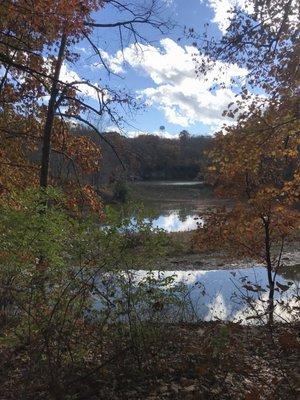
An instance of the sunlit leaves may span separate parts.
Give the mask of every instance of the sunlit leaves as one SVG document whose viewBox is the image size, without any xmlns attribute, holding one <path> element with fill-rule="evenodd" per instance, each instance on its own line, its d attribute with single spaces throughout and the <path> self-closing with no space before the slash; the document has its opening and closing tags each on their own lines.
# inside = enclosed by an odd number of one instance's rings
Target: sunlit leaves
<svg viewBox="0 0 300 400">
<path fill-rule="evenodd" d="M 299 191 L 300 185 L 299 174 L 300 170 L 299 139 L 299 121 L 289 117 L 290 112 L 281 105 L 270 107 L 264 112 L 240 122 L 235 126 L 228 127 L 216 136 L 214 149 L 210 152 L 211 164 L 208 170 L 207 179 L 214 185 L 219 196 L 234 199 L 235 204 L 231 210 L 221 210 L 213 212 L 206 216 L 204 227 L 199 229 L 196 241 L 201 248 L 214 247 L 221 247 L 236 255 L 255 258 L 263 262 L 265 261 L 265 220 L 269 223 L 274 260 L 281 242 L 292 239 L 299 228 L 300 214 L 296 207 L 299 200 Z"/>
</svg>

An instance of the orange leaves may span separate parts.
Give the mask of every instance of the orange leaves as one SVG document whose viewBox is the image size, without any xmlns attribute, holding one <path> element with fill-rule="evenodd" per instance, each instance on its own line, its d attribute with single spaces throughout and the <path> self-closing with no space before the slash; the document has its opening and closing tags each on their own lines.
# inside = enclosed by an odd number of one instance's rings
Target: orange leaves
<svg viewBox="0 0 300 400">
<path fill-rule="evenodd" d="M 37 45 L 39 42 L 42 47 L 45 44 L 50 44 L 56 40 L 63 30 L 67 30 L 68 34 L 77 37 L 82 36 L 82 31 L 86 30 L 84 22 L 90 18 L 90 14 L 100 8 L 103 4 L 103 0 L 85 0 L 84 2 L 77 0 L 36 0 L 29 5 L 27 1 L 22 0 L 10 1 L 6 2 L 2 20 L 3 22 L 0 26 L 5 24 L 7 28 L 11 28 L 12 31 L 17 30 L 18 32 L 24 30 L 25 34 L 35 33 L 33 36 L 33 42 Z M 18 27 L 16 27 L 15 21 L 18 21 Z"/>
<path fill-rule="evenodd" d="M 2 189 L 0 194 L 15 188 L 25 187 L 25 186 L 36 183 L 38 173 L 37 169 L 34 165 L 30 163 L 28 156 L 35 148 L 35 140 L 29 140 L 28 137 L 31 127 L 24 124 L 21 118 L 18 118 L 14 113 L 4 115 L 0 113 L 0 139 L 1 143 L 0 156 L 0 182 Z"/>
<path fill-rule="evenodd" d="M 194 237 L 194 244 L 198 249 L 207 250 L 216 250 L 221 249 L 234 257 L 250 257 L 258 259 L 261 263 L 264 246 L 263 233 L 263 225 L 261 220 L 244 203 L 237 203 L 231 211 L 217 210 L 204 217 L 204 226 L 198 230 Z"/>
<path fill-rule="evenodd" d="M 240 121 L 238 126 L 226 127 L 225 134 L 216 135 L 215 146 L 211 154 L 212 163 L 208 172 L 211 181 L 217 180 L 219 189 L 225 189 L 227 196 L 247 197 L 253 201 L 257 196 L 258 202 L 267 201 L 283 201 L 288 198 L 289 203 L 296 200 L 297 193 L 287 190 L 294 187 L 293 182 L 299 183 L 299 122 L 286 117 L 287 110 L 281 110 L 282 114 L 278 113 L 278 106 L 270 107 L 263 115 L 253 116 L 244 122 Z M 261 119 L 267 120 L 269 124 L 262 126 Z M 286 123 L 282 124 L 282 119 L 287 119 Z M 284 199 L 282 194 L 284 191 Z"/>
<path fill-rule="evenodd" d="M 90 173 L 99 171 L 100 167 L 101 152 L 99 146 L 94 143 L 88 136 L 78 135 L 74 132 L 70 132 L 67 126 L 61 126 L 58 124 L 54 130 L 52 139 L 54 151 L 55 151 L 65 156 L 67 162 L 70 161 L 74 163 L 82 172 L 86 173 Z"/>
<path fill-rule="evenodd" d="M 91 14 L 103 6 L 103 0 L 59 0 L 55 1 L 45 0 L 37 0 L 29 4 L 26 0 L 9 1 L 0 7 L 1 14 L 0 27 L 0 63 L 4 71 L 0 87 L 0 137 L 2 145 L 0 156 L 1 167 L 0 174 L 0 182 L 6 189 L 30 186 L 38 183 L 38 161 L 40 161 L 40 150 L 46 148 L 48 153 L 43 162 L 44 176 L 46 163 L 48 176 L 48 162 L 51 145 L 52 147 L 50 177 L 52 185 L 62 180 L 67 187 L 66 181 L 76 181 L 76 189 L 86 181 L 82 176 L 99 170 L 100 162 L 100 149 L 87 137 L 71 134 L 70 127 L 62 118 L 55 117 L 62 106 L 66 115 L 78 116 L 86 109 L 87 105 L 79 100 L 77 86 L 67 85 L 59 81 L 59 68 L 57 77 L 54 73 L 58 65 L 58 55 L 60 54 L 60 65 L 67 60 L 74 60 L 79 57 L 72 52 L 73 45 L 91 30 L 85 23 L 92 22 Z M 50 129 L 47 146 L 41 146 L 46 124 L 46 119 L 50 115 L 48 125 Z M 51 105 L 45 97 L 51 92 L 55 93 Z M 63 51 L 58 52 L 63 38 Z"/>
<path fill-rule="evenodd" d="M 231 255 L 255 258 L 264 261 L 265 257 L 265 223 L 267 222 L 270 236 L 269 240 L 273 247 L 292 238 L 295 232 L 300 226 L 300 213 L 295 206 L 299 200 L 300 180 L 299 130 L 300 126 L 299 121 L 289 118 L 289 110 L 274 104 L 264 111 L 260 112 L 235 126 L 229 126 L 220 133 L 216 135 L 214 147 L 210 153 L 211 163 L 207 173 L 208 179 L 215 187 L 218 195 L 236 201 L 231 210 L 223 211 L 217 210 L 206 216 L 203 228 L 199 228 L 195 238 L 195 245 L 202 249 L 216 248 L 220 247 L 227 250 Z"/>
<path fill-rule="evenodd" d="M 68 196 L 67 205 L 71 211 L 77 214 L 84 213 L 88 209 L 95 213 L 100 220 L 104 220 L 105 216 L 104 212 L 104 208 L 100 198 L 94 189 L 91 185 L 85 185 L 82 187 L 80 187 L 75 190 L 71 186 Z"/>
<path fill-rule="evenodd" d="M 101 203 L 99 198 L 95 191 L 90 185 L 87 185 L 82 188 L 82 193 L 86 204 L 98 215 L 99 219 L 104 219 L 104 212 L 102 203 Z"/>
<path fill-rule="evenodd" d="M 66 144 L 66 153 L 78 163 L 81 169 L 85 172 L 95 172 L 99 170 L 100 166 L 100 159 L 101 155 L 99 147 L 94 144 L 90 139 L 86 137 L 70 136 Z"/>
</svg>

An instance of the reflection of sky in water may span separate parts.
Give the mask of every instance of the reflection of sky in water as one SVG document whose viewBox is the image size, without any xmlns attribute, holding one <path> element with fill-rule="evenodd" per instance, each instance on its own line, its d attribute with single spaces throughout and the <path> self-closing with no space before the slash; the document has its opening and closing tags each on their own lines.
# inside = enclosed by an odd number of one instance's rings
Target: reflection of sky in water
<svg viewBox="0 0 300 400">
<path fill-rule="evenodd" d="M 238 321 L 256 315 L 257 312 L 262 313 L 267 305 L 268 293 L 266 290 L 268 282 L 265 268 L 261 267 L 251 268 L 235 270 L 188 271 L 177 271 L 155 272 L 156 277 L 159 274 L 166 277 L 176 274 L 175 283 L 184 282 L 189 289 L 187 298 L 190 302 L 189 310 L 184 310 L 182 317 L 185 318 L 189 317 L 194 320 L 210 320 L 214 319 Z M 276 281 L 282 284 L 293 281 L 293 283 L 286 292 L 276 291 L 274 296 L 278 300 L 285 300 L 289 299 L 290 306 L 296 306 L 297 301 L 295 295 L 299 293 L 300 276 L 298 272 L 293 279 L 286 280 L 283 276 L 278 275 Z M 291 315 L 278 303 L 275 308 L 275 318 L 282 321 L 290 319 Z M 258 293 L 246 290 L 242 285 L 251 285 L 259 285 L 265 290 Z M 138 281 L 147 275 L 147 271 L 137 271 L 136 277 Z M 251 296 L 253 305 L 249 306 L 242 298 L 244 296 Z M 178 310 L 176 315 L 179 316 Z"/>
<path fill-rule="evenodd" d="M 178 212 L 175 211 L 168 214 L 170 215 L 161 215 L 157 218 L 153 220 L 152 225 L 155 228 L 163 229 L 169 232 L 174 232 L 187 231 L 192 230 L 197 228 L 197 222 L 199 223 L 201 221 L 197 215 L 189 215 L 185 217 L 181 217 Z"/>
</svg>

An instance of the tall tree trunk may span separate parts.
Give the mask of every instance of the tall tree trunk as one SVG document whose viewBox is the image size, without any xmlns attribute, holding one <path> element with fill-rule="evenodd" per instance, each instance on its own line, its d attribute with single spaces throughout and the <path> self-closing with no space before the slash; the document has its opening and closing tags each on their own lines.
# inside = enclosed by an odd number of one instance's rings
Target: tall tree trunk
<svg viewBox="0 0 300 400">
<path fill-rule="evenodd" d="M 46 188 L 48 184 L 49 166 L 51 147 L 51 137 L 55 112 L 55 104 L 57 99 L 58 91 L 58 82 L 62 64 L 63 62 L 66 45 L 66 40 L 67 36 L 66 33 L 63 33 L 61 40 L 59 51 L 57 59 L 50 93 L 50 97 L 48 105 L 46 120 L 44 128 L 43 136 L 42 149 L 41 164 L 40 175 L 40 187 Z"/>
<path fill-rule="evenodd" d="M 267 219 L 263 218 L 264 227 L 265 231 L 265 252 L 267 268 L 268 282 L 269 288 L 268 309 L 268 323 L 273 326 L 274 318 L 274 282 L 275 284 L 274 279 L 272 273 L 271 249 L 270 230 L 270 224 L 269 219 Z"/>
</svg>

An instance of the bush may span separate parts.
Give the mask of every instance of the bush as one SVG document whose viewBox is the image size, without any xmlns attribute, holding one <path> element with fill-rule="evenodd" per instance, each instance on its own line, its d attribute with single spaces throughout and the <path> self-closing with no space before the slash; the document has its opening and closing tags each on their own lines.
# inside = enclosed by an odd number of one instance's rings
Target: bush
<svg viewBox="0 0 300 400">
<path fill-rule="evenodd" d="M 0 368 L 6 372 L 0 376 L 0 382 L 5 398 L 40 399 L 84 398 L 91 388 L 102 387 L 103 380 L 112 381 L 113 374 L 120 374 L 112 368 L 124 368 L 114 361 L 120 356 L 133 367 L 143 357 L 147 357 L 147 350 L 160 336 L 159 321 L 164 320 L 165 309 L 176 299 L 175 289 L 169 290 L 170 277 L 153 276 L 150 272 L 140 277 L 134 270 L 148 269 L 152 260 L 160 254 L 164 245 L 163 233 L 152 229 L 150 224 L 136 214 L 133 223 L 130 217 L 126 218 L 119 211 L 107 209 L 105 226 L 100 226 L 93 214 L 82 219 L 67 212 L 65 199 L 56 189 L 50 188 L 45 193 L 35 189 L 11 195 L 4 204 L 0 203 L 0 338 Z M 136 236 L 139 231 L 139 247 L 132 246 L 132 236 Z M 13 387 L 5 377 L 14 376 Z M 111 369 L 101 367 L 108 364 Z"/>
<path fill-rule="evenodd" d="M 130 196 L 130 191 L 126 181 L 117 181 L 114 186 L 114 190 L 113 195 L 114 199 L 123 203 L 125 203 L 129 200 Z"/>
</svg>

